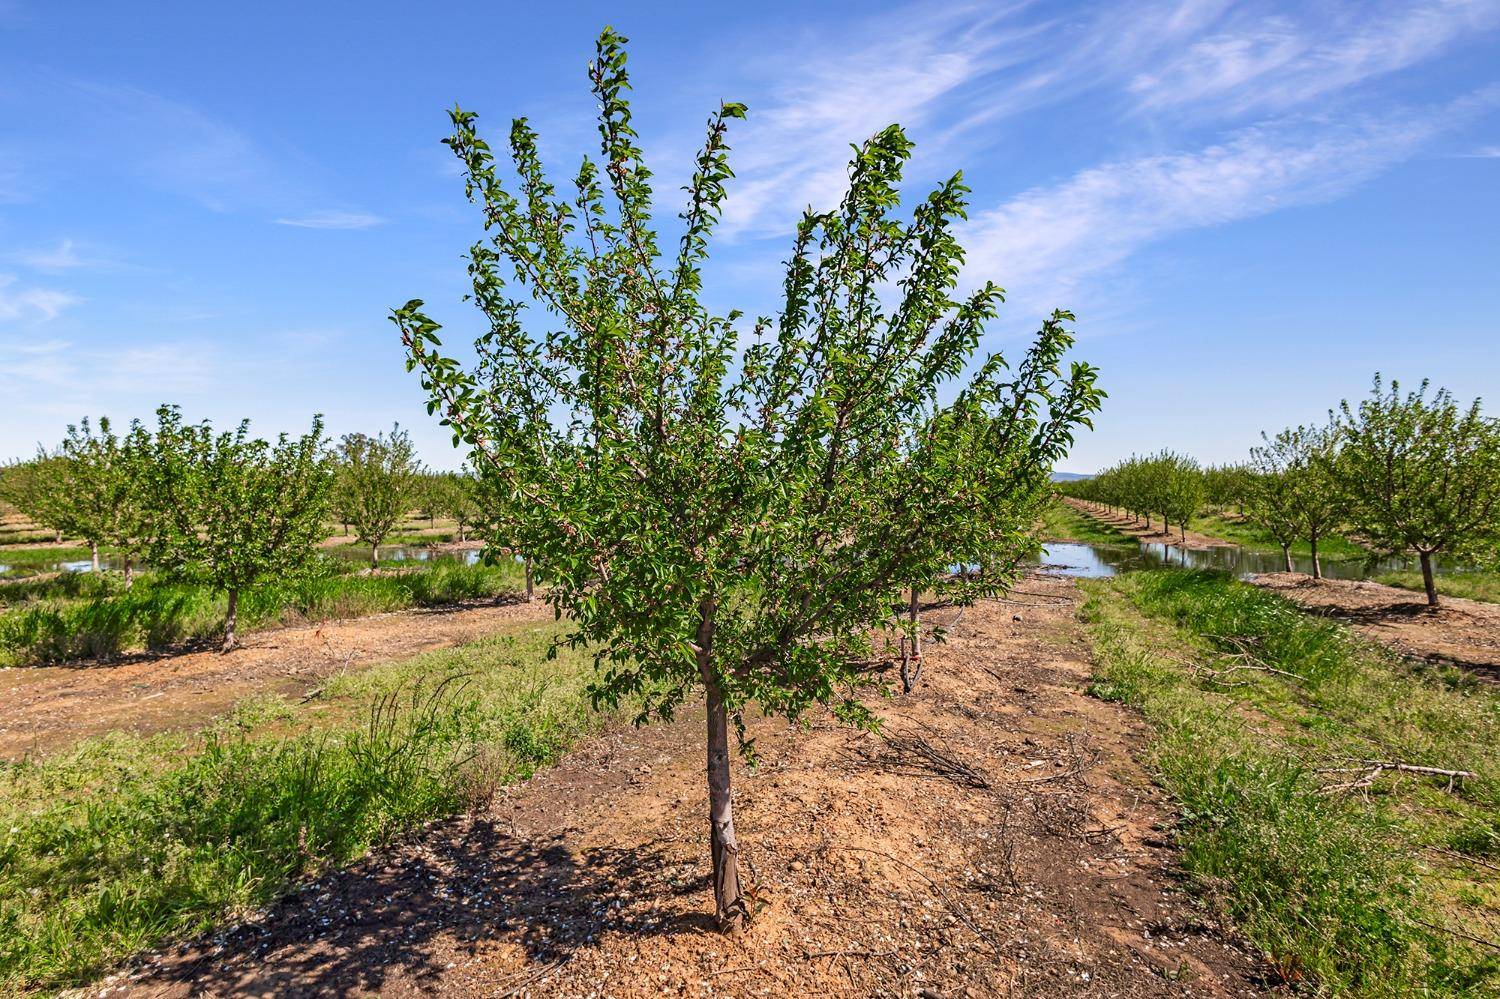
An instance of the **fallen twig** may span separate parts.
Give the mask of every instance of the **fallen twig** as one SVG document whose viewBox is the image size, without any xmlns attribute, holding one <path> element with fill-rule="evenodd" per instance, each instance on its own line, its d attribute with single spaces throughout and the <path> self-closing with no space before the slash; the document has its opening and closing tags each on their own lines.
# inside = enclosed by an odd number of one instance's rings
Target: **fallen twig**
<svg viewBox="0 0 1500 999">
<path fill-rule="evenodd" d="M 1447 790 L 1453 792 L 1458 781 L 1478 776 L 1470 771 L 1409 764 L 1400 761 L 1364 760 L 1360 767 L 1320 768 L 1319 773 L 1338 774 L 1361 773 L 1360 777 L 1351 781 L 1330 785 L 1322 789 L 1322 793 L 1337 793 L 1342 791 L 1367 789 L 1372 786 L 1381 773 L 1391 771 L 1447 778 Z"/>
<path fill-rule="evenodd" d="M 926 739 L 916 736 L 893 735 L 884 736 L 884 742 L 898 753 L 916 757 L 925 763 L 925 769 L 958 785 L 987 791 L 993 785 L 985 773 L 936 747 Z"/>
<path fill-rule="evenodd" d="M 882 857 L 920 876 L 935 890 L 953 915 L 982 940 L 987 940 L 986 936 L 972 920 L 963 906 L 952 898 L 942 885 L 918 868 L 886 852 L 870 848 L 850 846 L 831 845 L 831 848 L 845 851 L 866 853 Z"/>
<path fill-rule="evenodd" d="M 853 957 L 876 958 L 893 956 L 899 952 L 895 949 L 877 952 L 865 949 L 850 949 L 846 950 L 833 950 L 810 952 L 805 952 L 804 957 L 809 960 L 827 957 Z"/>
<path fill-rule="evenodd" d="M 1458 930 L 1428 922 L 1419 918 L 1413 917 L 1415 922 L 1429 929 L 1447 933 L 1465 940 L 1475 943 L 1500 951 L 1500 943 L 1468 934 Z"/>
</svg>

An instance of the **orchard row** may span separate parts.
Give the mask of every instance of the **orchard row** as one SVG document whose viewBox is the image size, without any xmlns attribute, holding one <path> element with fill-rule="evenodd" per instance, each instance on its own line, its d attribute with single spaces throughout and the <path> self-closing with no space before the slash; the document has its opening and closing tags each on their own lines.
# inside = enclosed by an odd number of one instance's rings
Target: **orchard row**
<svg viewBox="0 0 1500 999">
<path fill-rule="evenodd" d="M 1318 544 L 1334 532 L 1348 532 L 1371 553 L 1418 558 L 1429 604 L 1439 603 L 1432 569 L 1434 557 L 1477 563 L 1492 563 L 1500 554 L 1500 422 L 1483 414 L 1478 400 L 1462 407 L 1446 389 L 1430 393 L 1428 383 L 1404 394 L 1395 380 L 1386 387 L 1377 374 L 1371 395 L 1357 404 L 1342 402 L 1324 426 L 1287 428 L 1251 450 L 1247 463 L 1204 468 L 1192 459 L 1169 451 L 1122 461 L 1090 479 L 1067 483 L 1060 488 L 1068 496 L 1120 509 L 1150 524 L 1153 515 L 1182 528 L 1206 505 L 1235 506 L 1281 545 L 1291 571 L 1290 547 L 1301 539 L 1311 543 L 1313 574 L 1319 576 Z"/>
<path fill-rule="evenodd" d="M 176 407 L 159 408 L 155 428 L 136 421 L 120 435 L 106 418 L 70 427 L 59 447 L 0 470 L 0 498 L 46 529 L 87 542 L 97 572 L 101 547 L 120 555 L 128 589 L 136 567 L 144 563 L 174 579 L 205 584 L 228 593 L 224 648 L 234 647 L 236 611 L 241 593 L 270 580 L 288 581 L 311 569 L 331 516 L 343 523 L 358 543 L 369 546 L 374 568 L 378 549 L 413 509 L 454 518 L 462 532 L 479 518 L 481 486 L 472 475 L 428 472 L 419 465 L 408 435 L 397 426 L 388 434 L 351 434 L 330 445 L 318 417 L 307 434 L 268 441 L 251 435 L 248 420 L 232 431 L 215 431 L 209 423 L 187 424 Z"/>
</svg>

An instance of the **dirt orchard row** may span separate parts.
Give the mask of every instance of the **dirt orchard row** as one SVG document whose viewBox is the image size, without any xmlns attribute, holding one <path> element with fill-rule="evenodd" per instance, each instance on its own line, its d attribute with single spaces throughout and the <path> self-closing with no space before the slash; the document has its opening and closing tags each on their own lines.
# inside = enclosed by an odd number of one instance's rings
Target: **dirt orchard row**
<svg viewBox="0 0 1500 999">
<path fill-rule="evenodd" d="M 1267 994 L 1258 965 L 1183 888 L 1170 841 L 1171 809 L 1135 759 L 1144 731 L 1132 713 L 1084 694 L 1092 667 L 1075 617 L 1079 594 L 1070 580 L 1034 576 L 1008 601 L 988 601 L 951 622 L 947 643 L 932 650 L 918 691 L 886 705 L 887 740 L 818 720 L 805 732 L 766 718 L 750 723 L 763 763 L 753 772 L 736 762 L 736 819 L 759 911 L 745 942 L 733 944 L 711 929 L 701 710 L 654 729 L 609 731 L 476 815 L 434 824 L 407 842 L 325 878 L 241 926 L 147 958 L 130 973 L 96 985 L 93 995 L 172 996 L 698 996 L 1234 996 Z M 941 624 L 957 612 L 934 607 L 928 617 Z"/>
</svg>

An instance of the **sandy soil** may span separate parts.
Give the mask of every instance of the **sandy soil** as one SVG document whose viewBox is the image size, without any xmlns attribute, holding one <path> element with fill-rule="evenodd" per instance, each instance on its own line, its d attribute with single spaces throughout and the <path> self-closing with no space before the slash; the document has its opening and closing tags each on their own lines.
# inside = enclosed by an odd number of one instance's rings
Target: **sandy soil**
<svg viewBox="0 0 1500 999">
<path fill-rule="evenodd" d="M 761 910 L 746 940 L 731 943 L 711 930 L 700 713 L 646 730 L 612 731 L 590 742 L 551 770 L 466 817 L 434 824 L 407 842 L 325 878 L 237 928 L 161 953 L 87 991 L 90 996 L 778 996 L 1232 996 L 1272 994 L 1259 966 L 1180 888 L 1167 805 L 1135 760 L 1142 724 L 1128 712 L 1082 693 L 1091 670 L 1074 615 L 1078 594 L 1071 580 L 1032 577 L 1014 598 L 971 607 L 930 657 L 918 691 L 887 706 L 887 741 L 818 720 L 803 734 L 771 719 L 752 722 L 763 764 L 754 772 L 736 766 L 736 810 L 743 852 Z M 934 609 L 934 624 L 953 617 L 951 609 Z"/>
<path fill-rule="evenodd" d="M 1072 497 L 1061 497 L 1062 501 L 1080 512 L 1097 520 L 1133 538 L 1152 544 L 1165 544 L 1197 550 L 1218 547 L 1235 547 L 1234 543 L 1202 534 L 1192 530 L 1187 530 L 1185 542 L 1180 527 L 1173 525 L 1168 532 L 1162 532 L 1159 520 L 1153 519 L 1153 525 L 1149 530 L 1129 517 L 1110 510 L 1100 510 Z"/>
<path fill-rule="evenodd" d="M 1370 581 L 1316 580 L 1304 574 L 1278 573 L 1256 576 L 1249 581 L 1277 592 L 1313 612 L 1348 622 L 1364 635 L 1385 643 L 1403 655 L 1465 667 L 1492 681 L 1500 682 L 1500 604 L 1444 596 L 1438 609 L 1428 608 L 1423 594 Z"/>
<path fill-rule="evenodd" d="M 115 731 L 143 733 L 200 726 L 253 694 L 303 695 L 332 673 L 402 658 L 431 649 L 463 643 L 513 623 L 551 619 L 552 610 L 539 602 L 500 604 L 488 601 L 441 608 L 403 611 L 312 626 L 250 633 L 241 647 L 227 654 L 209 650 L 171 655 L 142 655 L 104 664 L 85 663 L 55 667 L 0 669 L 0 760 L 47 752 L 89 736 Z"/>
</svg>

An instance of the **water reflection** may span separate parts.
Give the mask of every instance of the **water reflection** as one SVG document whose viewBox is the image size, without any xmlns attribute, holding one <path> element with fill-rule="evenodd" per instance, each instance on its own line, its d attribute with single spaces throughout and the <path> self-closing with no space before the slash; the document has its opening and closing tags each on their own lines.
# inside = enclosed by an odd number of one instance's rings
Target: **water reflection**
<svg viewBox="0 0 1500 999">
<path fill-rule="evenodd" d="M 1044 545 L 1036 564 L 1045 572 L 1084 578 L 1104 578 L 1123 572 L 1167 565 L 1224 570 L 1239 577 L 1285 570 L 1281 554 L 1248 550 L 1234 545 L 1194 551 L 1158 543 L 1095 544 L 1072 542 L 1057 542 Z M 380 546 L 378 556 L 381 561 L 455 561 L 469 566 L 480 563 L 482 552 L 478 548 L 450 549 L 408 545 Z M 1336 579 L 1366 579 L 1386 572 L 1415 570 L 1415 561 L 1396 558 L 1379 559 L 1373 565 L 1363 560 L 1324 559 L 1321 565 L 1325 576 Z M 26 565 L 27 569 L 39 574 L 53 572 L 89 572 L 93 568 L 89 560 L 68 560 Z M 333 556 L 368 563 L 369 549 L 351 546 L 339 546 L 329 550 Z M 1311 558 L 1292 556 L 1295 572 L 1311 573 Z M 101 555 L 100 563 L 103 570 L 121 570 L 124 563 Z M 0 561 L 0 576 L 11 568 Z"/>
<path fill-rule="evenodd" d="M 395 546 L 381 546 L 377 550 L 380 561 L 450 561 L 461 562 L 466 565 L 478 564 L 481 560 L 481 549 L 440 549 L 424 546 L 393 545 Z M 340 556 L 368 563 L 370 549 L 341 547 L 333 550 Z"/>
<path fill-rule="evenodd" d="M 1116 544 L 1112 545 L 1069 542 L 1044 544 L 1038 563 L 1041 569 L 1055 574 L 1088 578 L 1109 577 L 1121 572 L 1166 566 L 1222 570 L 1239 577 L 1286 570 L 1282 554 L 1248 550 L 1234 545 L 1198 550 L 1156 543 Z M 1321 562 L 1323 573 L 1327 578 L 1359 580 L 1389 572 L 1415 569 L 1415 562 L 1398 558 L 1379 559 L 1372 564 L 1363 559 L 1345 560 L 1323 558 Z M 1311 573 L 1312 559 L 1293 555 L 1293 570 L 1300 573 Z"/>
</svg>

